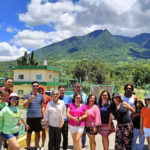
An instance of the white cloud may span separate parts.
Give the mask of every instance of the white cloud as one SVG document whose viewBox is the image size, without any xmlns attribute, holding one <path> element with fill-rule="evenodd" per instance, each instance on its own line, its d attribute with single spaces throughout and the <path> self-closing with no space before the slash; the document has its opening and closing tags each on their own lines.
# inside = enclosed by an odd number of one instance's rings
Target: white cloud
<svg viewBox="0 0 150 150">
<path fill-rule="evenodd" d="M 49 34 L 41 31 L 37 31 L 26 30 L 22 31 L 21 31 L 16 34 L 18 35 L 15 35 L 13 40 L 11 41 L 16 45 L 22 46 L 28 48 L 33 48 L 33 49 L 42 47 L 48 44 L 47 43 L 46 41 L 49 40 L 48 35 Z"/>
<path fill-rule="evenodd" d="M 19 19 L 24 22 L 28 25 L 30 26 L 35 25 L 44 24 L 49 25 L 51 22 L 59 24 L 60 23 L 61 23 L 65 25 L 71 25 L 71 21 L 74 22 L 74 18 L 76 13 L 80 13 L 85 11 L 85 8 L 82 7 L 78 5 L 74 5 L 71 1 L 61 1 L 54 3 L 47 2 L 43 4 L 42 3 L 41 4 L 42 0 L 31 0 L 31 2 L 28 6 L 28 11 L 25 13 L 19 15 Z M 66 17 L 65 21 L 64 18 L 64 17 Z"/>
<path fill-rule="evenodd" d="M 40 48 L 49 44 L 68 38 L 72 36 L 78 36 L 83 35 L 98 29 L 108 29 L 111 33 L 116 34 L 120 34 L 124 35 L 131 36 L 144 32 L 149 32 L 150 20 L 150 9 L 147 0 L 143 0 L 142 4 L 140 0 L 124 0 L 126 1 L 120 0 L 81 0 L 73 4 L 71 0 L 60 0 L 55 3 L 51 3 L 46 0 L 43 3 L 43 0 L 31 0 L 30 4 L 27 7 L 27 11 L 19 15 L 19 20 L 26 23 L 27 26 L 33 27 L 39 25 L 46 25 L 50 26 L 52 24 L 54 25 L 55 31 L 49 32 L 40 31 L 28 30 L 19 31 L 14 37 L 15 38 L 11 41 L 15 44 L 27 48 L 31 48 L 35 49 Z"/>
<path fill-rule="evenodd" d="M 17 32 L 18 32 L 18 29 L 10 27 L 6 28 L 6 31 L 10 33 Z"/>
<path fill-rule="evenodd" d="M 23 47 L 19 48 L 18 48 L 15 46 L 14 45 L 12 46 L 5 42 L 1 42 L 0 45 L 0 61 L 3 61 L 14 60 L 24 55 L 24 52 L 28 50 L 24 48 Z"/>
</svg>

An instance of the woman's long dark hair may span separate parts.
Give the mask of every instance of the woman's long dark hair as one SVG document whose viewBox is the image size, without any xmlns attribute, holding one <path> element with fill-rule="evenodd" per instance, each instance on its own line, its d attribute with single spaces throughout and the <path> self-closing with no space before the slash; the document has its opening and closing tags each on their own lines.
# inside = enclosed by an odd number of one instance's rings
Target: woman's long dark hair
<svg viewBox="0 0 150 150">
<path fill-rule="evenodd" d="M 103 93 L 105 93 L 106 92 L 108 96 L 107 104 L 111 104 L 111 97 L 109 92 L 105 90 L 103 90 L 100 96 L 98 103 L 99 107 L 101 106 L 102 102 L 102 97 Z"/>
<path fill-rule="evenodd" d="M 95 95 L 94 94 L 90 94 L 88 97 L 87 102 L 86 104 L 89 105 L 89 100 L 93 95 L 95 97 L 95 101 L 94 104 L 97 105 L 97 99 Z"/>
<path fill-rule="evenodd" d="M 136 111 L 137 109 L 137 103 L 139 103 L 139 101 L 142 105 L 141 110 L 143 106 L 144 108 L 144 105 L 142 101 L 140 100 L 136 100 L 134 104 L 135 106 Z"/>
<path fill-rule="evenodd" d="M 82 95 L 79 93 L 75 93 L 72 100 L 72 103 L 75 103 L 75 99 L 79 94 L 81 97 L 81 104 L 82 102 Z"/>
</svg>

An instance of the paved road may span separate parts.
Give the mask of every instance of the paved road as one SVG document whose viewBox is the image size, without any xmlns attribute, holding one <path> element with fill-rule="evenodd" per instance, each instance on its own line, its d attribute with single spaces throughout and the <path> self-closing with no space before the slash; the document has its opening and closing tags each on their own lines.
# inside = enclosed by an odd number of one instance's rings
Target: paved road
<svg viewBox="0 0 150 150">
<path fill-rule="evenodd" d="M 96 137 L 96 150 L 103 150 L 102 141 L 101 136 L 98 134 Z M 109 146 L 109 150 L 114 150 L 115 135 L 115 133 L 112 133 L 109 137 L 110 145 Z M 72 138 L 70 132 L 69 133 L 69 143 L 68 150 L 72 150 L 73 149 L 73 145 Z M 82 149 L 85 150 L 90 150 L 88 137 L 87 136 L 86 148 Z M 46 150 L 48 150 L 48 136 L 46 142 L 45 146 Z M 145 149 L 143 150 L 149 150 L 147 148 L 147 144 L 145 141 Z M 33 146 L 34 146 L 34 143 L 30 144 Z M 24 148 L 20 149 L 23 150 L 24 150 Z M 40 142 L 41 144 L 41 139 Z"/>
<path fill-rule="evenodd" d="M 102 139 L 100 135 L 98 135 L 100 134 L 96 135 L 96 150 L 103 150 Z M 112 133 L 109 137 L 109 142 L 110 140 L 109 146 L 109 150 L 114 150 L 115 137 L 115 133 Z M 70 132 L 69 133 L 69 138 L 68 145 L 69 143 L 68 150 L 72 150 L 73 148 L 73 143 L 72 138 Z M 89 141 L 87 136 L 86 148 L 82 149 L 85 150 L 90 150 Z M 48 150 L 48 134 L 47 136 L 47 140 L 46 138 L 45 146 L 46 150 Z M 27 111 L 23 110 L 22 111 L 24 118 L 26 118 L 26 112 Z M 145 141 L 145 146 L 144 150 L 148 150 L 147 145 L 146 139 Z M 116 127 L 116 121 L 113 121 L 115 125 Z M 32 143 L 31 146 L 34 147 L 34 143 Z M 25 150 L 25 148 L 23 148 L 20 150 Z M 40 140 L 40 145 L 41 143 L 41 138 Z"/>
</svg>

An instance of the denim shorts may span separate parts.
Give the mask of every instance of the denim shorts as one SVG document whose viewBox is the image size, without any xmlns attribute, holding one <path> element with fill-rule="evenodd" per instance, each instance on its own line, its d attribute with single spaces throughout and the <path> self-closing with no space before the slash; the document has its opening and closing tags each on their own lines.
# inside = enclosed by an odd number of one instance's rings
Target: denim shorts
<svg viewBox="0 0 150 150">
<path fill-rule="evenodd" d="M 17 133 L 9 134 L 4 134 L 3 132 L 3 137 L 6 139 L 10 139 L 19 135 L 18 131 Z"/>
<path fill-rule="evenodd" d="M 73 133 L 79 133 L 77 132 L 83 133 L 84 131 L 85 126 L 75 126 L 69 125 L 70 132 Z"/>
</svg>

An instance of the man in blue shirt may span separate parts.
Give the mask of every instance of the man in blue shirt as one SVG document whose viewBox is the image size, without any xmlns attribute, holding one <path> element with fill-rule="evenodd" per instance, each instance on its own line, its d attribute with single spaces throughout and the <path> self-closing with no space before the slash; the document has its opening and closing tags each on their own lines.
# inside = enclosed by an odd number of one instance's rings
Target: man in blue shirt
<svg viewBox="0 0 150 150">
<path fill-rule="evenodd" d="M 66 117 L 63 127 L 61 131 L 63 136 L 63 150 L 67 150 L 68 144 L 68 118 Z M 60 93 L 59 92 L 60 96 L 59 94 L 59 99 L 63 100 L 65 102 L 66 108 L 67 109 L 68 108 L 68 104 L 72 102 L 71 98 L 70 97 L 65 95 L 65 87 L 63 86 L 59 86 L 58 89 Z"/>
<path fill-rule="evenodd" d="M 27 145 L 27 150 L 30 150 L 31 136 L 33 131 L 35 131 L 35 148 L 37 149 L 39 148 L 40 132 L 42 129 L 41 121 L 42 117 L 42 110 L 43 106 L 44 98 L 42 94 L 38 93 L 38 87 L 39 85 L 37 81 L 33 81 L 32 84 L 32 92 L 25 96 L 24 101 L 23 107 L 27 108 L 27 123 L 29 126 L 29 130 L 27 132 L 27 137 L 26 141 Z"/>
<path fill-rule="evenodd" d="M 80 83 L 76 83 L 75 86 L 74 91 L 75 91 L 71 96 L 72 100 L 75 93 L 80 93 L 82 97 L 82 103 L 85 104 L 87 103 L 87 96 L 82 90 L 82 85 Z M 86 140 L 86 131 L 84 130 L 82 137 L 82 148 L 86 147 L 85 146 Z"/>
</svg>

